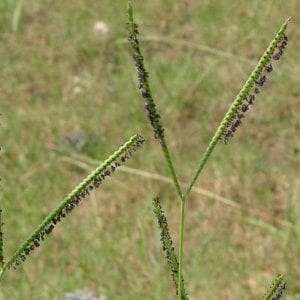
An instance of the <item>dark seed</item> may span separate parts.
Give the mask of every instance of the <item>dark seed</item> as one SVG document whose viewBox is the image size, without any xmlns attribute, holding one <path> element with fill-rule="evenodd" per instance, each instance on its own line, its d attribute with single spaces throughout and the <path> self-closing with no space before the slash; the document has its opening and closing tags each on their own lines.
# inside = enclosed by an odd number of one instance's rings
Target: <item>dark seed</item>
<svg viewBox="0 0 300 300">
<path fill-rule="evenodd" d="M 269 73 L 273 70 L 273 68 L 271 64 L 265 66 L 265 70 Z"/>
<path fill-rule="evenodd" d="M 241 108 L 242 111 L 245 112 L 249 109 L 248 105 L 247 104 L 243 104 Z"/>
<path fill-rule="evenodd" d="M 33 242 L 35 247 L 39 247 L 40 245 L 40 243 L 38 241 L 34 240 Z"/>
<path fill-rule="evenodd" d="M 251 106 L 253 104 L 255 97 L 254 95 L 250 94 L 247 99 L 248 102 Z M 259 92 L 259 89 L 257 87 L 253 90 L 257 93 Z M 257 88 L 258 92 L 256 90 Z"/>
<path fill-rule="evenodd" d="M 274 53 L 273 58 L 275 60 L 279 60 L 281 56 L 281 54 L 279 52 L 275 54 Z"/>
<path fill-rule="evenodd" d="M 50 234 L 54 228 L 53 224 L 52 226 L 51 224 L 49 227 L 45 229 L 45 232 L 48 234 Z"/>
</svg>

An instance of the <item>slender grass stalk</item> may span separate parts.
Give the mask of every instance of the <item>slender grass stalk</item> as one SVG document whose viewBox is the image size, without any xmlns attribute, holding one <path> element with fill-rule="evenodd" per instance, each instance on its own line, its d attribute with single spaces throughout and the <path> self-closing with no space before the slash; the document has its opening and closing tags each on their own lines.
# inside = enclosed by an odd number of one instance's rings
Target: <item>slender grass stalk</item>
<svg viewBox="0 0 300 300">
<path fill-rule="evenodd" d="M 90 194 L 93 189 L 99 187 L 104 179 L 109 176 L 123 163 L 130 158 L 130 157 L 145 141 L 143 137 L 137 134 L 132 137 L 106 160 L 74 188 L 62 201 L 40 224 L 33 233 L 17 250 L 14 254 L 3 267 L 3 271 L 12 267 L 16 268 L 19 265 L 24 261 L 31 251 L 40 246 L 40 242 L 44 239 L 46 235 L 50 234 L 58 222 L 60 221 L 77 206 L 79 205 L 80 201 Z"/>
<path fill-rule="evenodd" d="M 176 293 L 179 295 L 181 295 L 181 299 L 187 300 L 188 298 L 185 289 L 183 276 L 182 279 L 182 290 L 179 294 L 178 287 L 178 262 L 173 245 L 173 242 L 169 232 L 168 224 L 167 219 L 162 208 L 158 197 L 153 199 L 154 213 L 157 219 L 160 232 L 161 240 L 164 252 L 165 250 L 166 259 L 170 268 L 172 277 L 176 288 Z"/>
<path fill-rule="evenodd" d="M 273 281 L 271 285 L 267 290 L 262 299 L 263 300 L 277 300 L 281 299 L 283 292 L 286 287 L 286 285 L 283 278 L 283 275 L 279 274 Z"/>
<path fill-rule="evenodd" d="M 139 32 L 137 24 L 134 22 L 133 9 L 130 1 L 128 1 L 127 9 L 128 15 L 128 40 L 131 46 L 132 50 L 132 54 L 135 64 L 137 70 L 138 84 L 138 88 L 145 102 L 145 106 L 144 107 L 153 130 L 155 139 L 159 140 L 164 156 L 175 187 L 176 191 L 180 198 L 182 198 L 182 193 L 181 189 L 176 173 L 170 154 L 164 133 L 164 129 L 161 122 L 159 114 L 156 107 L 150 86 L 148 78 L 149 74 L 146 70 L 144 64 L 144 58 L 141 52 L 138 37 Z"/>
</svg>

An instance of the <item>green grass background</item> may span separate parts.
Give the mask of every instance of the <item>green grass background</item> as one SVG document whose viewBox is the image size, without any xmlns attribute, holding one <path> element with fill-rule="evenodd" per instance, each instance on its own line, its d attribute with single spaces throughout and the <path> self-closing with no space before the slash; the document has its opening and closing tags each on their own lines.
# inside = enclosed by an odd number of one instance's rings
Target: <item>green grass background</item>
<svg viewBox="0 0 300 300">
<path fill-rule="evenodd" d="M 126 40 L 126 1 L 116 0 L 87 1 L 27 0 L 20 11 L 16 0 L 1 0 L 0 5 L 0 61 L 1 158 L 1 206 L 4 211 L 5 258 L 9 257 L 49 211 L 95 166 L 95 162 L 105 159 L 134 133 L 142 133 L 148 142 L 127 165 L 131 169 L 118 172 L 65 220 L 43 244 L 18 270 L 7 272 L 0 283 L 0 299 L 62 299 L 64 293 L 87 288 L 110 299 L 175 299 L 174 290 L 159 241 L 159 235 L 151 204 L 152 196 L 159 194 L 168 217 L 171 233 L 177 246 L 179 202 L 171 184 L 132 173 L 137 170 L 168 176 L 159 145 L 154 141 L 143 110 L 143 104 L 136 90 L 135 71 Z M 181 1 L 134 1 L 136 18 L 140 26 L 142 45 L 154 95 L 162 117 L 170 147 L 181 181 L 188 183 L 207 144 L 244 81 L 284 20 L 289 16 L 293 17 L 288 30 L 290 41 L 286 53 L 275 69 L 244 123 L 228 146 L 218 145 L 196 186 L 212 193 L 206 197 L 202 191 L 192 192 L 187 204 L 184 271 L 190 299 L 259 299 L 276 273 L 283 273 L 287 281 L 286 299 L 300 299 L 300 205 L 300 139 L 299 96 L 300 2 L 296 0 L 251 1 L 191 0 Z M 110 30 L 108 35 L 95 34 L 93 27 L 98 20 L 107 23 Z M 218 196 L 235 201 L 239 206 L 235 208 L 223 203 Z M 81 88 L 81 93 L 73 93 L 76 86 Z"/>
</svg>

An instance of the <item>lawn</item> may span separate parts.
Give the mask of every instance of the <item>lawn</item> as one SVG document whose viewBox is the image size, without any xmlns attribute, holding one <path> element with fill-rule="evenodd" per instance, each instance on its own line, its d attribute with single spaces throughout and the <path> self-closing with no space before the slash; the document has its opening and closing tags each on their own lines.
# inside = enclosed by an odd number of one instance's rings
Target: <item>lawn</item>
<svg viewBox="0 0 300 300">
<path fill-rule="evenodd" d="M 148 139 L 144 147 L 118 172 L 57 227 L 51 236 L 16 270 L 7 271 L 0 284 L 0 299 L 62 299 L 65 293 L 88 289 L 103 299 L 175 299 L 174 289 L 161 247 L 157 225 L 152 210 L 152 197 L 159 195 L 168 218 L 171 234 L 177 247 L 178 234 L 179 202 L 173 187 L 158 143 L 153 138 L 136 85 L 136 74 L 126 38 L 126 1 L 114 1 L 2 0 L 0 4 L 0 99 L 1 124 L 0 131 L 1 157 L 0 174 L 2 179 L 0 201 L 4 219 L 5 259 L 9 258 L 40 222 L 80 180 L 135 133 L 143 134 Z M 299 93 L 300 71 L 299 56 L 300 38 L 300 1 L 187 0 L 183 1 L 134 1 L 136 20 L 140 24 L 141 42 L 154 96 L 162 118 L 173 159 L 182 184 L 189 182 L 206 146 L 236 95 L 276 32 L 287 17 L 292 17 L 288 30 L 290 42 L 283 58 L 274 68 L 270 78 L 244 122 L 228 145 L 218 144 L 187 202 L 184 267 L 186 286 L 190 299 L 260 299 L 275 275 L 283 273 L 287 282 L 286 299 L 300 299 L 300 204 L 300 122 Z"/>
</svg>

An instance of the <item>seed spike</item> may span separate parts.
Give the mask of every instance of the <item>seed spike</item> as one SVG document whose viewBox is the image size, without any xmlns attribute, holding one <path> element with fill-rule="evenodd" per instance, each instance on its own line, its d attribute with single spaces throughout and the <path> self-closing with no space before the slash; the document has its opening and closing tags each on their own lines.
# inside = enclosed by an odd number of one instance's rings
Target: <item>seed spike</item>
<svg viewBox="0 0 300 300">
<path fill-rule="evenodd" d="M 279 300 L 282 296 L 283 292 L 286 287 L 282 273 L 276 276 L 272 283 L 267 290 L 262 299 L 263 300 Z"/>
<path fill-rule="evenodd" d="M 261 58 L 238 95 L 232 105 L 225 117 L 218 130 L 219 134 L 223 137 L 223 143 L 228 144 L 228 139 L 234 135 L 228 134 L 234 132 L 241 123 L 236 126 L 236 120 L 241 118 L 238 117 L 239 113 L 243 112 L 244 114 L 248 110 L 249 106 L 253 104 L 255 96 L 253 95 L 258 95 L 260 93 L 260 89 L 264 86 L 267 81 L 267 76 L 273 69 L 272 65 L 271 60 L 276 61 L 280 60 L 284 52 L 288 39 L 285 33 L 286 28 L 290 18 L 288 18 L 283 24 L 273 40 Z"/>
<path fill-rule="evenodd" d="M 172 278 L 174 282 L 176 288 L 176 292 L 178 295 L 178 266 L 179 268 L 178 260 L 174 248 L 172 239 L 169 232 L 168 222 L 161 205 L 158 197 L 153 198 L 153 210 L 159 226 L 160 232 L 161 241 L 163 250 L 165 254 L 167 262 L 171 271 Z M 188 300 L 184 285 L 184 280 L 182 277 L 182 285 L 181 300 Z"/>
<path fill-rule="evenodd" d="M 0 209 L 0 269 L 2 269 L 4 265 L 4 261 L 3 246 L 3 233 L 2 228 L 4 224 L 2 221 L 2 209 Z"/>
<path fill-rule="evenodd" d="M 126 151 L 136 149 L 140 147 L 144 143 L 145 139 L 137 134 L 133 136 L 122 146 L 90 174 L 77 186 L 63 200 L 42 222 L 33 233 L 17 250 L 10 260 L 3 266 L 3 271 L 12 267 L 14 268 L 20 265 L 23 260 L 24 262 L 24 257 L 28 256 L 29 252 L 40 246 L 41 240 L 44 240 L 45 236 L 51 233 L 59 221 L 66 217 L 69 212 L 72 211 L 75 206 L 79 205 L 84 198 L 89 195 L 89 186 L 99 187 L 93 185 L 95 180 L 99 180 L 99 176 L 105 174 L 110 169 L 111 165 L 117 161 Z"/>
</svg>

